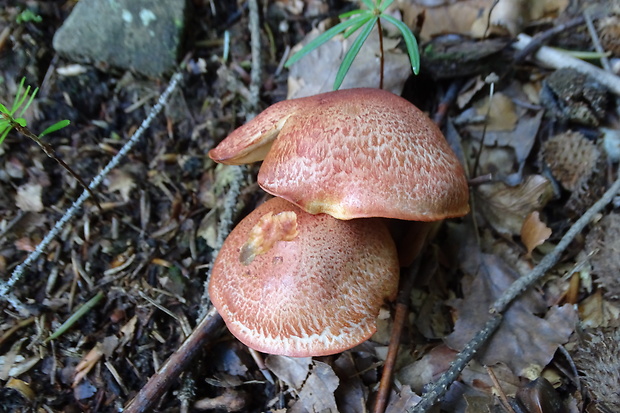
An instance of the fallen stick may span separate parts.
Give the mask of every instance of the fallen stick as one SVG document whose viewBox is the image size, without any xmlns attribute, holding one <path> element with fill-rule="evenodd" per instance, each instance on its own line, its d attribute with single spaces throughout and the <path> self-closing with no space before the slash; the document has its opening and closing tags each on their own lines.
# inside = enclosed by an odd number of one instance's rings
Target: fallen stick
<svg viewBox="0 0 620 413">
<path fill-rule="evenodd" d="M 153 406 L 175 381 L 180 375 L 191 363 L 197 355 L 200 350 L 215 336 L 215 332 L 223 325 L 223 321 L 213 306 L 209 311 L 179 348 L 179 349 L 172 354 L 158 372 L 153 375 L 135 397 L 130 402 L 125 409 L 123 413 L 141 413 L 147 411 L 151 411 Z"/>
<path fill-rule="evenodd" d="M 545 66 L 556 69 L 565 68 L 573 68 L 596 79 L 600 83 L 606 86 L 614 94 L 620 96 L 620 77 L 608 72 L 582 60 L 575 58 L 568 54 L 559 50 L 546 46 L 542 46 L 533 56 L 539 63 Z M 518 34 L 516 42 L 511 45 L 518 50 L 526 48 L 532 40 L 532 37 L 524 34 Z"/>
</svg>

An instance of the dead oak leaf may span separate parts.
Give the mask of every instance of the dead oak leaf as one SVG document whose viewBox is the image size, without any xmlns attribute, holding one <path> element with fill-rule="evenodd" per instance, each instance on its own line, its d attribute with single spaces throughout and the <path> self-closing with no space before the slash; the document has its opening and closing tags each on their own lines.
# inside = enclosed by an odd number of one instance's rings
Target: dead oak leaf
<svg viewBox="0 0 620 413">
<path fill-rule="evenodd" d="M 542 296 L 538 291 L 529 290 L 513 303 L 505 313 L 501 326 L 491 338 L 478 358 L 484 365 L 507 364 L 515 374 L 526 377 L 537 377 L 544 366 L 548 364 L 559 346 L 567 342 L 577 322 L 577 313 L 573 305 L 555 306 L 548 309 Z M 450 304 L 456 311 L 457 318 L 453 332 L 443 340 L 453 349 L 462 350 L 487 321 L 489 316 L 488 310 L 491 305 L 518 277 L 517 273 L 496 256 L 485 254 L 480 254 L 479 270 L 476 276 L 463 282 L 463 299 L 452 300 Z"/>
<path fill-rule="evenodd" d="M 527 250 L 527 256 L 529 257 L 534 249 L 535 248 L 543 243 L 550 237 L 552 233 L 551 229 L 547 227 L 545 223 L 540 220 L 540 215 L 538 211 L 534 211 L 528 215 L 524 221 L 521 230 L 521 239 Z"/>
</svg>

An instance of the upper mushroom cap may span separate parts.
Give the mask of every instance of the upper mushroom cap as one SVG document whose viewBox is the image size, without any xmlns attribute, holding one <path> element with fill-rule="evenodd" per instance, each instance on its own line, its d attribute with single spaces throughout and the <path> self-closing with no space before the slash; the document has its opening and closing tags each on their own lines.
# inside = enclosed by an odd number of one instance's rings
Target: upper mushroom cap
<svg viewBox="0 0 620 413">
<path fill-rule="evenodd" d="M 437 126 L 422 112 L 408 101 L 389 92 L 377 89 L 347 89 L 281 102 L 271 106 L 247 124 L 237 129 L 208 154 L 218 162 L 236 164 L 264 159 L 257 181 L 265 191 L 294 203 L 310 213 L 326 213 L 340 219 L 350 219 L 364 217 L 383 217 L 410 220 L 430 221 L 465 215 L 469 210 L 467 181 L 462 167 Z"/>
<path fill-rule="evenodd" d="M 397 292 L 399 268 L 396 249 L 387 229 L 381 220 L 373 219 L 342 221 L 325 214 L 311 215 L 281 198 L 273 198 L 259 207 L 238 224 L 226 240 L 214 264 L 209 289 L 211 299 L 232 333 L 241 341 L 253 349 L 269 353 L 300 357 L 334 354 L 353 347 L 369 338 L 376 331 L 376 319 L 383 301 L 394 299 Z"/>
</svg>

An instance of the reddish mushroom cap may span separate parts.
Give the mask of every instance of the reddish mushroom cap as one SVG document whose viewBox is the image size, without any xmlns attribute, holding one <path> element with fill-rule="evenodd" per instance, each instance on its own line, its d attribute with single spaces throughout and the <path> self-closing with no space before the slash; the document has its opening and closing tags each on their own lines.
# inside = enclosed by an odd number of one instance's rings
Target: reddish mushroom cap
<svg viewBox="0 0 620 413">
<path fill-rule="evenodd" d="M 377 219 L 342 221 L 325 214 L 312 215 L 280 198 L 274 198 L 259 207 L 245 218 L 228 236 L 214 264 L 209 289 L 211 299 L 233 335 L 251 348 L 268 353 L 300 357 L 334 354 L 353 347 L 369 338 L 376 331 L 376 318 L 385 300 L 393 300 L 397 294 L 399 267 L 395 246 L 383 222 Z"/>
<path fill-rule="evenodd" d="M 265 156 L 257 181 L 265 191 L 294 203 L 310 213 L 326 213 L 340 219 L 349 219 L 374 216 L 411 220 L 430 221 L 465 215 L 469 211 L 467 181 L 462 167 L 437 126 L 422 112 L 409 102 L 389 92 L 377 89 L 348 89 L 277 103 L 234 132 L 209 154 L 217 162 L 238 163 L 239 159 L 246 159 L 254 147 L 262 149 L 255 159 Z"/>
</svg>

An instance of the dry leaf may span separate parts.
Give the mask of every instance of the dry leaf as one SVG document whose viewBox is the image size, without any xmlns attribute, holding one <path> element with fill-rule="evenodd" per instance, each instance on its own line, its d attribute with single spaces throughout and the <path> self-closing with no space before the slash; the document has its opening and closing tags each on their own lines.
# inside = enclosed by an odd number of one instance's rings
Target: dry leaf
<svg viewBox="0 0 620 413">
<path fill-rule="evenodd" d="M 518 119 L 514 104 L 510 98 L 501 92 L 496 92 L 490 100 L 489 97 L 477 102 L 475 106 L 478 115 L 482 116 L 486 116 L 486 131 L 511 131 L 514 129 Z"/>
<path fill-rule="evenodd" d="M 356 413 L 364 411 L 368 396 L 368 390 L 362 380 L 351 351 L 346 351 L 339 356 L 335 361 L 333 367 L 335 372 L 339 378 L 340 384 L 335 392 L 335 396 L 340 413 Z"/>
<path fill-rule="evenodd" d="M 414 393 L 409 386 L 402 386 L 399 393 L 392 391 L 390 398 L 390 402 L 386 408 L 385 413 L 398 413 L 408 411 L 416 405 L 420 400 L 421 402 L 421 397 Z"/>
<path fill-rule="evenodd" d="M 498 183 L 480 186 L 475 193 L 479 200 L 480 213 L 500 233 L 512 235 L 519 235 L 525 218 L 534 211 L 542 209 L 553 194 L 552 186 L 547 179 L 539 175 L 532 175 L 527 177 L 521 185 L 510 187 L 503 183 Z"/>
<path fill-rule="evenodd" d="M 269 355 L 265 361 L 265 365 L 281 380 L 289 387 L 296 390 L 299 390 L 308 376 L 312 362 L 312 358 L 295 358 L 286 356 L 274 355 Z"/>
<path fill-rule="evenodd" d="M 16 203 L 17 207 L 23 211 L 40 212 L 44 209 L 41 198 L 42 192 L 42 186 L 39 184 L 27 183 L 17 188 Z"/>
<path fill-rule="evenodd" d="M 127 172 L 120 169 L 113 169 L 108 175 L 105 181 L 107 185 L 110 192 L 118 191 L 120 194 L 123 201 L 126 202 L 129 200 L 129 196 L 131 192 L 136 186 L 135 180 L 133 176 Z"/>
<path fill-rule="evenodd" d="M 531 256 L 531 253 L 535 248 L 543 243 L 551 236 L 552 232 L 540 219 L 540 215 L 538 211 L 534 211 L 528 215 L 524 221 L 521 230 L 521 240 L 526 247 L 528 257 Z"/>
<path fill-rule="evenodd" d="M 329 365 L 318 361 L 314 361 L 314 365 L 310 375 L 304 384 L 299 394 L 299 400 L 290 408 L 289 413 L 316 412 L 330 411 L 335 412 L 339 411 L 336 405 L 334 393 L 339 383 L 339 379 Z"/>
<path fill-rule="evenodd" d="M 488 343 L 480 358 L 481 362 L 486 365 L 504 363 L 516 374 L 534 379 L 550 361 L 558 347 L 566 342 L 573 331 L 577 320 L 575 308 L 571 305 L 555 306 L 548 309 L 542 294 L 535 290 L 529 290 L 514 302 L 504 314 L 504 319 L 500 327 Z M 457 317 L 453 333 L 444 339 L 445 343 L 454 349 L 461 350 L 482 327 L 489 318 L 488 308 L 518 277 L 517 273 L 496 256 L 485 254 L 479 254 L 478 273 L 474 276 L 465 276 L 463 283 L 463 292 L 464 298 L 451 301 Z"/>
</svg>

